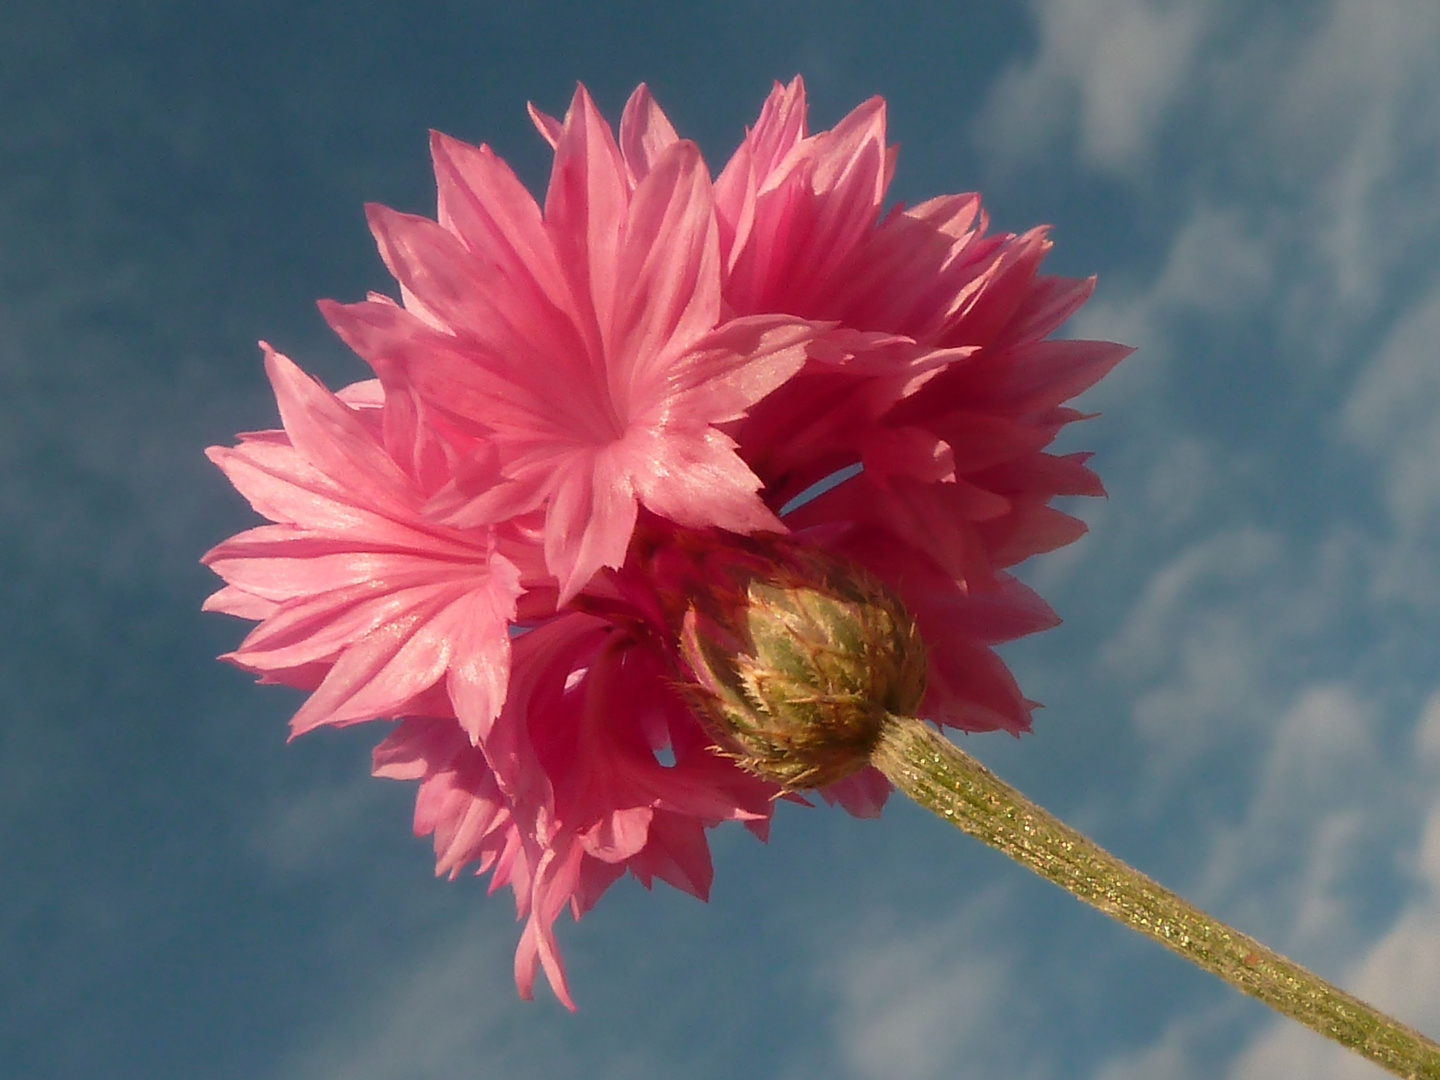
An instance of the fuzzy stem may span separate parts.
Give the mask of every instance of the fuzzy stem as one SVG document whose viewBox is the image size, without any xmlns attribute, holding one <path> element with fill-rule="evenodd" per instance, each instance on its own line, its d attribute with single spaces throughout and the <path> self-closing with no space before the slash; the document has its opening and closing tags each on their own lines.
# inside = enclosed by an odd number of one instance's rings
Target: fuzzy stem
<svg viewBox="0 0 1440 1080">
<path fill-rule="evenodd" d="M 1094 842 L 1037 806 L 923 721 L 907 717 L 889 717 L 871 761 L 910 798 L 1114 918 L 1157 941 L 1280 1012 L 1403 1077 L 1440 1080 L 1440 1045 L 1335 987 L 1257 941 L 1220 922 L 1105 851 Z"/>
</svg>

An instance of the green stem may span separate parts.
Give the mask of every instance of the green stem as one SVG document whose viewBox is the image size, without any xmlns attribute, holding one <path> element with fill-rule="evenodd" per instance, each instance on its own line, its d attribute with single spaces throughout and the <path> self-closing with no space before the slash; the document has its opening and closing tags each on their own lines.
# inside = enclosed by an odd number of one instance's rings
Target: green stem
<svg viewBox="0 0 1440 1080">
<path fill-rule="evenodd" d="M 1264 945 L 1217 920 L 1100 848 L 1096 843 L 1043 810 L 921 720 L 890 717 L 871 760 L 900 790 L 919 803 L 1112 917 L 1150 937 L 1251 996 L 1402 1077 L 1440 1080 L 1440 1045 L 1337 988 Z"/>
</svg>

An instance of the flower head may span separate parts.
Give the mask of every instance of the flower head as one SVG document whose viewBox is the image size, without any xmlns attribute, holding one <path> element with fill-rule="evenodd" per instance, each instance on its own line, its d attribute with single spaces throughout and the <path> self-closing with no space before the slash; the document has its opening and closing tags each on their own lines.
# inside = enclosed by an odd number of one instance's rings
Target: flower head
<svg viewBox="0 0 1440 1080">
<path fill-rule="evenodd" d="M 513 889 L 524 927 L 516 957 L 516 982 L 527 997 L 538 969 L 570 1004 L 553 924 L 566 905 L 577 918 L 624 872 L 706 896 L 712 875 L 705 830 L 734 819 L 764 837 L 778 795 L 809 786 L 861 816 L 879 813 L 890 784 L 864 762 L 879 704 L 969 730 L 1025 730 L 1031 707 L 990 646 L 1054 623 L 1052 611 L 1005 568 L 1077 537 L 1084 527 L 1048 505 L 1055 495 L 1101 492 L 1082 455 L 1050 456 L 1045 448 L 1077 413 L 1063 405 L 1125 355 L 1119 345 L 1047 340 L 1093 285 L 1037 273 L 1049 243 L 1042 233 L 988 235 L 976 196 L 948 196 L 881 214 L 895 160 L 878 97 L 826 132 L 808 133 L 800 80 L 772 92 L 754 126 L 716 179 L 641 86 L 627 103 L 616 138 L 582 86 L 562 121 L 531 111 L 556 156 L 542 206 L 489 148 L 433 135 L 437 220 L 370 206 L 367 217 L 400 295 L 320 307 L 376 377 L 333 394 L 265 346 L 283 426 L 209 453 L 268 523 L 220 543 L 204 559 L 227 583 L 206 606 L 259 622 L 228 659 L 262 678 L 308 691 L 291 731 L 378 719 L 398 722 L 374 753 L 375 775 L 419 781 L 414 829 L 433 837 L 440 874 L 473 866 Z M 796 769 L 785 756 L 816 744 L 786 725 L 798 705 L 844 735 Z"/>
</svg>

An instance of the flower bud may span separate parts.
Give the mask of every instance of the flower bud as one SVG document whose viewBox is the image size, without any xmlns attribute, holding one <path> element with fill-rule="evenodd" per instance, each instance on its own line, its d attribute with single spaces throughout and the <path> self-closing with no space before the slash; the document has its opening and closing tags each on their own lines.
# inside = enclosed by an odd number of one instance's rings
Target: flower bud
<svg viewBox="0 0 1440 1080">
<path fill-rule="evenodd" d="M 924 693 L 926 670 L 925 650 L 914 621 L 899 599 L 865 571 L 821 554 L 788 546 L 785 554 L 735 588 L 695 595 L 682 623 L 680 650 L 694 679 L 686 689 L 692 705 L 721 749 L 746 769 L 787 789 L 816 788 L 833 783 L 866 766 L 888 715 L 913 715 Z"/>
</svg>

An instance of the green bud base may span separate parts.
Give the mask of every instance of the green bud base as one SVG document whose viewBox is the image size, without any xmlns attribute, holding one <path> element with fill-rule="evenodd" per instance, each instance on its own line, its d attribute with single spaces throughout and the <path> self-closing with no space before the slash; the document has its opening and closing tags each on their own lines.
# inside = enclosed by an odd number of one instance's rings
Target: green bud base
<svg viewBox="0 0 1440 1080">
<path fill-rule="evenodd" d="M 1440 1080 L 1440 1045 L 1323 980 L 1301 966 L 1212 917 L 1135 870 L 1027 799 L 922 720 L 891 716 L 885 724 L 871 760 L 908 797 L 1117 920 L 1150 937 L 1251 996 L 1402 1077 Z"/>
</svg>

